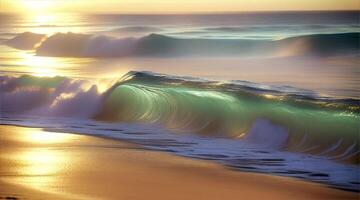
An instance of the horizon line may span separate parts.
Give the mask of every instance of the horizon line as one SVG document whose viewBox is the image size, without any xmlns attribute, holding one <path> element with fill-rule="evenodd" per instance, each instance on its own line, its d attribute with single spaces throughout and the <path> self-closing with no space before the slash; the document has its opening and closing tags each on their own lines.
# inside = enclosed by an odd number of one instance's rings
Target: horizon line
<svg viewBox="0 0 360 200">
<path fill-rule="evenodd" d="M 217 14 L 246 14 L 267 13 L 297 13 L 304 12 L 302 13 L 310 12 L 308 13 L 315 12 L 358 12 L 360 15 L 360 10 L 355 9 L 353 10 L 325 10 L 319 9 L 317 10 L 268 10 L 236 11 L 209 11 L 187 12 L 160 12 L 156 13 L 150 12 L 73 12 L 59 11 L 47 13 L 43 13 L 46 14 L 72 14 L 105 15 L 196 15 Z M 5 12 L 0 11 L 0 14 L 14 14 L 19 15 L 17 14 L 23 15 L 25 15 L 20 12 L 13 11 Z"/>
</svg>

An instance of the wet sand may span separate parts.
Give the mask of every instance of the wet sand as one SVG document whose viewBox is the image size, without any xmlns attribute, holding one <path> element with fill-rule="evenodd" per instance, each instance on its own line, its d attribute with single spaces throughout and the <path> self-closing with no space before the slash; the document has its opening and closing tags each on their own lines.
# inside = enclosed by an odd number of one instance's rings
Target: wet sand
<svg viewBox="0 0 360 200">
<path fill-rule="evenodd" d="M 169 153 L 149 151 L 143 149 L 139 146 L 123 142 L 95 137 L 72 134 L 47 132 L 37 128 L 29 128 L 9 126 L 0 126 L 0 199 L 56 199 L 191 199 L 293 199 L 359 199 L 358 193 L 342 191 L 321 185 L 288 178 L 255 173 L 235 172 L 215 163 L 174 156 Z"/>
</svg>

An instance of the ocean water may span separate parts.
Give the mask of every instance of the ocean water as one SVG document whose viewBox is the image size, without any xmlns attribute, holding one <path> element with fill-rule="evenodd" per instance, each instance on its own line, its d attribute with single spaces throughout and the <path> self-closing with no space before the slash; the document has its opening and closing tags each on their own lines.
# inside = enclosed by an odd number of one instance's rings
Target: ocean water
<svg viewBox="0 0 360 200">
<path fill-rule="evenodd" d="M 337 188 L 359 191 L 359 158 L 360 86 L 359 37 L 360 33 L 359 12 L 283 12 L 277 13 L 210 14 L 202 15 L 51 15 L 28 16 L 0 15 L 0 88 L 1 124 L 8 124 L 41 127 L 51 130 L 97 135 L 134 142 L 152 150 L 167 151 L 178 155 L 201 159 L 213 160 L 234 169 L 294 177 L 327 184 Z"/>
</svg>

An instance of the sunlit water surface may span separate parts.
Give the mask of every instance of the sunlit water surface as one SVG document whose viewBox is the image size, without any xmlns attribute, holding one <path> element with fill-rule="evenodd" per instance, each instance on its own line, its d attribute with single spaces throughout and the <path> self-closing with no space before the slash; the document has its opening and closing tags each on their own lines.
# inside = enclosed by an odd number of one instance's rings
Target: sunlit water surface
<svg viewBox="0 0 360 200">
<path fill-rule="evenodd" d="M 216 57 L 199 56 L 191 57 L 136 57 L 108 58 L 91 58 L 47 57 L 36 56 L 34 51 L 17 50 L 0 44 L 0 74 L 13 75 L 29 74 L 37 76 L 66 76 L 89 79 L 101 79 L 106 78 L 117 79 L 129 71 L 150 71 L 174 75 L 182 75 L 221 80 L 241 80 L 280 85 L 288 85 L 313 90 L 323 95 L 339 97 L 359 98 L 360 73 L 358 56 L 322 57 L 291 57 L 279 55 L 265 56 L 260 55 L 228 57 L 224 56 Z M 0 41 L 4 41 L 24 32 L 32 32 L 50 35 L 60 32 L 89 33 L 87 34 L 107 35 L 115 37 L 139 37 L 154 33 L 180 38 L 205 38 L 230 39 L 270 40 L 314 34 L 322 34 L 356 32 L 360 32 L 358 13 L 343 13 L 318 13 L 238 14 L 216 15 L 171 15 L 167 16 L 159 15 L 148 16 L 138 15 L 85 15 L 63 14 L 36 14 L 28 16 L 1 15 Z"/>
</svg>

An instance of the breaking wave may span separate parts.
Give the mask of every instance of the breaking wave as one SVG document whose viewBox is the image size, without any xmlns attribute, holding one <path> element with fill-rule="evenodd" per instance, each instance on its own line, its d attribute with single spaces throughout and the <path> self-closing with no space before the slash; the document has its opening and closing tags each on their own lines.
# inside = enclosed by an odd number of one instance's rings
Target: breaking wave
<svg viewBox="0 0 360 200">
<path fill-rule="evenodd" d="M 111 31 L 120 32 L 135 32 L 133 33 L 142 32 L 155 32 L 162 31 L 162 29 L 157 27 L 149 26 L 126 26 L 118 28 L 117 28 Z"/>
<path fill-rule="evenodd" d="M 208 136 L 236 138 L 271 148 L 328 156 L 335 159 L 357 161 L 359 157 L 359 139 L 360 101 L 356 99 L 336 99 L 320 97 L 311 92 L 289 87 L 272 87 L 246 82 L 236 81 L 225 83 L 210 81 L 194 78 L 169 76 L 147 72 L 130 72 L 104 92 L 99 92 L 97 85 L 88 81 L 57 77 L 50 78 L 29 76 L 13 77 L 1 76 L 0 85 L 1 110 L 5 113 L 22 113 L 37 115 L 43 115 L 90 118 L 103 121 L 149 123 L 161 125 L 180 133 L 196 133 Z"/>
<path fill-rule="evenodd" d="M 359 54 L 359 32 L 347 33 L 323 34 L 301 36 L 290 38 L 286 38 L 279 40 L 261 40 L 239 39 L 212 39 L 190 38 L 176 38 L 158 34 L 150 34 L 146 36 L 138 38 L 120 38 L 98 35 L 70 33 L 58 33 L 48 36 L 26 32 L 4 43 L 10 46 L 21 49 L 34 49 L 37 55 L 46 56 L 85 57 L 110 57 L 133 56 L 235 56 L 258 55 L 267 55 L 272 56 L 277 55 L 298 56 L 303 55 L 326 56 L 354 54 Z M 142 29 L 147 32 L 148 28 L 142 27 L 127 27 L 128 31 Z"/>
<path fill-rule="evenodd" d="M 45 36 L 44 34 L 40 34 L 28 32 L 23 32 L 25 33 L 20 34 L 13 38 L 9 40 L 5 41 L 5 44 L 14 48 L 20 49 L 23 50 L 29 50 L 34 49 L 36 45 L 40 43 Z"/>
</svg>

